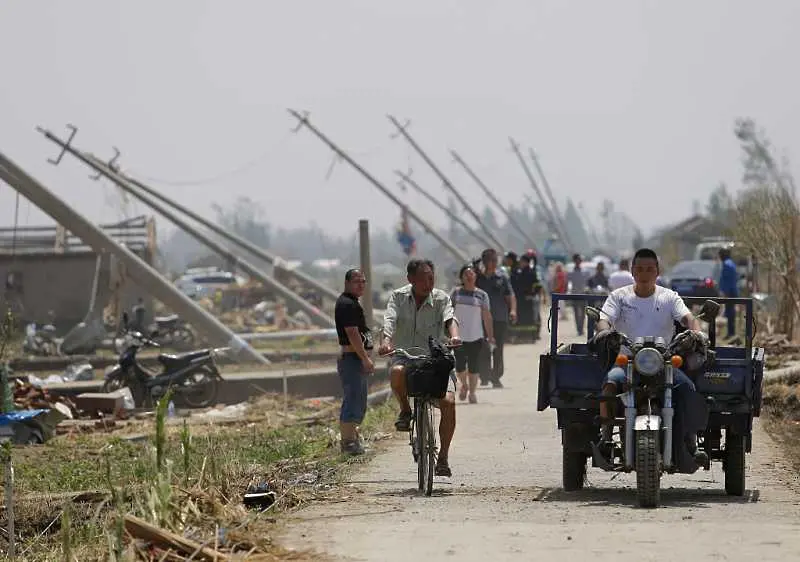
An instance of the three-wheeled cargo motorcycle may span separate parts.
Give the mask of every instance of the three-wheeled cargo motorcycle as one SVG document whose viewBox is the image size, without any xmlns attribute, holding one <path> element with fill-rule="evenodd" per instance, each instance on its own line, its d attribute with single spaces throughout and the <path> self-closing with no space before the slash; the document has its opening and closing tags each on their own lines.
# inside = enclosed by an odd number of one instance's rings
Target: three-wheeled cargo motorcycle
<svg viewBox="0 0 800 562">
<path fill-rule="evenodd" d="M 706 453 L 708 460 L 702 468 L 709 471 L 711 462 L 721 462 L 725 477 L 725 490 L 730 495 L 740 496 L 745 494 L 745 454 L 751 451 L 753 418 L 761 415 L 764 348 L 753 347 L 753 301 L 749 298 L 719 298 L 712 301 L 695 297 L 683 297 L 689 308 L 703 305 L 699 318 L 708 323 L 708 338 L 700 360 L 680 346 L 681 334 L 677 333 L 672 342 L 653 337 L 638 338 L 633 342 L 621 333 L 621 353 L 610 359 L 589 348 L 600 310 L 587 306 L 587 343 L 558 344 L 558 321 L 552 321 L 550 350 L 540 356 L 537 410 L 556 409 L 558 427 L 561 431 L 563 486 L 567 492 L 582 489 L 586 480 L 587 460 L 591 458 L 592 466 L 608 471 L 636 473 L 638 505 L 653 508 L 660 504 L 660 479 L 663 474 L 692 474 L 700 468 L 695 457 L 678 435 L 697 435 L 697 447 Z M 720 305 L 744 305 L 746 325 L 744 346 L 717 346 L 715 321 Z M 672 389 L 673 371 L 680 367 L 694 383 L 697 392 L 691 394 L 680 419 L 673 419 Z M 615 401 L 611 450 L 601 450 L 600 402 L 605 399 Z M 627 378 L 620 395 L 608 398 L 602 396 L 601 389 L 606 374 L 613 365 L 624 368 Z M 552 293 L 551 319 L 558 319 L 558 305 L 565 301 L 602 302 L 604 295 Z"/>
</svg>

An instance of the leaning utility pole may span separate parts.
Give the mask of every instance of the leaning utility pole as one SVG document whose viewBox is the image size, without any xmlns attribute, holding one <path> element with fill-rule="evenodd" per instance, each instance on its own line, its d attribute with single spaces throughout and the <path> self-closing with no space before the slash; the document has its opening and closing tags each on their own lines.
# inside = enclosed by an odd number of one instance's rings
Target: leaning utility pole
<svg viewBox="0 0 800 562">
<path fill-rule="evenodd" d="M 249 262 L 239 258 L 233 254 L 226 248 L 201 233 L 160 204 L 147 196 L 134 186 L 125 176 L 94 156 L 83 152 L 69 145 L 64 144 L 62 148 L 82 162 L 94 169 L 98 174 L 105 177 L 130 194 L 149 206 L 207 247 L 224 258 L 230 263 L 235 265 L 252 277 L 258 280 L 322 322 L 327 327 L 335 326 L 333 319 L 311 304 L 273 277 L 260 270 Z"/>
<path fill-rule="evenodd" d="M 106 251 L 116 256 L 142 288 L 178 312 L 191 324 L 208 338 L 213 345 L 229 346 L 237 352 L 243 351 L 250 359 L 263 364 L 268 362 L 264 357 L 207 311 L 178 290 L 154 269 L 124 245 L 119 244 L 100 228 L 88 221 L 72 208 L 37 181 L 28 175 L 18 166 L 0 152 L 0 178 L 59 223 L 63 225 L 99 253 Z"/>
<path fill-rule="evenodd" d="M 288 109 L 289 113 L 299 121 L 296 131 L 305 126 L 337 155 L 348 163 L 374 186 L 418 223 L 460 262 L 466 262 L 469 258 L 466 254 L 439 233 L 370 174 L 332 141 L 314 126 L 310 122 L 307 117 L 292 109 Z"/>
<path fill-rule="evenodd" d="M 551 210 L 548 206 L 536 181 L 532 174 L 519 149 L 519 146 L 513 138 L 509 137 L 510 144 L 518 159 L 527 177 L 532 188 L 535 192 L 541 202 L 542 208 L 564 244 L 570 249 L 572 246 L 561 223 L 558 221 Z"/>
<path fill-rule="evenodd" d="M 477 213 L 457 190 L 449 180 L 419 146 L 409 134 L 404 126 L 403 126 L 391 115 L 387 115 L 388 118 L 397 128 L 399 132 L 409 143 L 441 180 L 446 188 L 455 195 L 464 208 L 476 221 L 496 247 L 497 252 L 501 252 L 504 246 L 494 234 L 481 219 Z"/>
<path fill-rule="evenodd" d="M 535 152 L 532 148 L 529 148 L 529 155 L 535 166 L 541 179 L 545 189 L 545 191 L 551 204 L 554 213 L 565 230 L 566 232 L 566 225 L 562 214 L 554 197 L 551 189 Z"/>
<path fill-rule="evenodd" d="M 443 211 L 446 215 L 461 226 L 471 235 L 487 248 L 493 244 L 478 233 L 471 227 L 460 217 L 454 213 L 445 205 L 436 199 L 426 191 L 414 180 L 409 176 L 400 171 L 395 170 L 395 174 L 399 176 L 404 183 L 406 183 L 415 189 L 438 208 Z"/>
<path fill-rule="evenodd" d="M 326 327 L 335 327 L 335 322 L 332 318 L 308 302 L 299 295 L 273 277 L 258 269 L 255 265 L 233 254 L 226 248 L 209 237 L 202 234 L 169 210 L 137 189 L 112 169 L 92 155 L 76 153 L 75 156 L 104 176 L 172 222 L 198 241 L 225 259 L 233 266 L 243 271 L 252 278 L 257 280 L 317 319 Z"/>
<path fill-rule="evenodd" d="M 103 164 L 108 169 L 113 171 L 116 177 L 131 184 L 187 216 L 226 240 L 240 247 L 277 268 L 282 269 L 289 275 L 307 286 L 315 288 L 334 302 L 340 296 L 336 291 L 303 272 L 289 269 L 285 267 L 286 263 L 283 259 L 257 246 L 253 243 L 235 234 L 228 231 L 195 213 L 186 207 L 161 194 L 154 189 L 143 183 L 120 172 L 113 167 Z M 45 137 L 61 147 L 65 151 L 77 157 L 85 163 L 94 168 L 93 164 L 87 161 L 85 153 L 80 152 L 72 147 L 69 140 L 65 142 L 49 131 L 38 129 Z M 100 162 L 98 159 L 94 158 L 94 162 Z"/>
<path fill-rule="evenodd" d="M 497 198 L 488 188 L 485 184 L 473 171 L 460 156 L 455 150 L 450 150 L 455 161 L 462 166 L 465 171 L 483 191 L 492 202 L 504 213 L 512 227 L 514 227 L 524 240 L 528 242 L 534 250 L 536 245 L 530 234 L 526 233 L 512 216 L 510 212 Z"/>
</svg>

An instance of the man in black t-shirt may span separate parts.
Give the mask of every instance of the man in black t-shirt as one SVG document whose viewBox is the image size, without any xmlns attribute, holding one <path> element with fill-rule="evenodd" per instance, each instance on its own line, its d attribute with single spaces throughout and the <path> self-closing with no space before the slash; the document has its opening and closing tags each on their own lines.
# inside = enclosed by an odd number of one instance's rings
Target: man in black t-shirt
<svg viewBox="0 0 800 562">
<path fill-rule="evenodd" d="M 342 350 L 337 362 L 337 370 L 342 384 L 343 398 L 340 415 L 341 451 L 353 455 L 364 453 L 357 427 L 362 422 L 366 412 L 368 388 L 367 377 L 374 372 L 374 365 L 370 355 L 373 348 L 372 334 L 367 326 L 363 309 L 358 300 L 365 292 L 366 282 L 364 274 L 358 269 L 350 269 L 345 274 L 345 291 L 337 298 L 334 315 L 338 340 Z"/>
</svg>

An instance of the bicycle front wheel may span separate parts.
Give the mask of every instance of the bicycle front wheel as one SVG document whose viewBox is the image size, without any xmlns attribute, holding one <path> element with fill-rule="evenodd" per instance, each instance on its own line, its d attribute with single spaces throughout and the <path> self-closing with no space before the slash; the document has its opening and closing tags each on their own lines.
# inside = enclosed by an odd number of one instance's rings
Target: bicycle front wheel
<svg viewBox="0 0 800 562">
<path fill-rule="evenodd" d="M 418 479 L 420 491 L 423 491 L 426 496 L 431 496 L 432 490 L 436 458 L 436 451 L 437 447 L 434 429 L 434 408 L 432 403 L 428 400 L 420 400 L 417 409 L 417 433 L 419 441 Z"/>
</svg>

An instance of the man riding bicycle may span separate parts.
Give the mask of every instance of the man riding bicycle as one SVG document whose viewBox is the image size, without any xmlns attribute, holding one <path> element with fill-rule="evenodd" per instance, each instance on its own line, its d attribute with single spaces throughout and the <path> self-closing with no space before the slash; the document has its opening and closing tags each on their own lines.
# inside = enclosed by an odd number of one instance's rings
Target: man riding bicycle
<svg viewBox="0 0 800 562">
<path fill-rule="evenodd" d="M 387 303 L 379 350 L 379 355 L 386 355 L 397 347 L 403 349 L 420 348 L 427 351 L 429 335 L 439 340 L 445 335 L 449 336 L 451 345 L 460 344 L 458 325 L 451 300 L 447 293 L 434 287 L 434 265 L 430 260 L 414 259 L 407 264 L 407 277 L 409 284 L 392 292 Z M 442 415 L 439 427 L 441 446 L 435 471 L 435 476 L 452 476 L 448 461 L 449 448 L 456 427 L 455 400 L 456 378 L 453 372 L 445 397 L 437 402 Z M 402 409 L 394 425 L 398 431 L 409 431 L 412 415 L 412 410 L 407 396 L 405 372 L 406 358 L 395 355 L 390 362 L 390 375 L 391 387 Z"/>
</svg>

